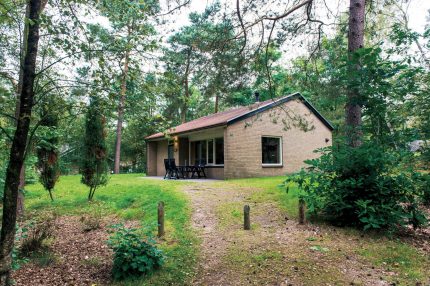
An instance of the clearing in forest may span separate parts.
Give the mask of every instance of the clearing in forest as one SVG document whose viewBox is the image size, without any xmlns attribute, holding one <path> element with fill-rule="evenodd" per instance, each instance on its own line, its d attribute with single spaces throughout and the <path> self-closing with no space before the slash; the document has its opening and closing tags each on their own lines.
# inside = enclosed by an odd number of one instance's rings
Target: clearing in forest
<svg viewBox="0 0 430 286">
<path fill-rule="evenodd" d="M 145 178 L 140 174 L 112 176 L 108 185 L 97 190 L 92 204 L 87 202 L 87 188 L 81 184 L 79 176 L 64 176 L 57 185 L 54 194 L 55 201 L 51 202 L 47 193 L 40 184 L 29 185 L 26 197 L 26 219 L 30 221 L 45 212 L 55 213 L 56 218 L 53 224 L 53 236 L 44 241 L 44 248 L 32 254 L 27 263 L 21 262 L 21 268 L 12 274 L 18 285 L 162 285 L 356 285 L 389 285 L 394 282 L 398 285 L 427 285 L 430 277 L 430 258 L 429 232 L 422 231 L 421 236 L 388 239 L 374 234 L 363 234 L 357 230 L 333 227 L 318 222 L 297 225 L 297 190 L 293 188 L 288 194 L 277 186 L 283 182 L 283 177 L 247 179 L 224 181 L 187 182 L 172 180 L 157 180 Z M 110 275 L 112 264 L 112 252 L 107 246 L 109 225 L 120 222 L 137 227 L 147 228 L 155 234 L 157 227 L 157 205 L 159 201 L 165 202 L 166 237 L 157 240 L 157 246 L 165 252 L 166 260 L 162 268 L 150 276 L 120 283 L 113 282 Z M 246 203 L 251 206 L 251 230 L 243 231 L 243 208 Z M 86 224 L 84 218 L 91 219 Z"/>
</svg>

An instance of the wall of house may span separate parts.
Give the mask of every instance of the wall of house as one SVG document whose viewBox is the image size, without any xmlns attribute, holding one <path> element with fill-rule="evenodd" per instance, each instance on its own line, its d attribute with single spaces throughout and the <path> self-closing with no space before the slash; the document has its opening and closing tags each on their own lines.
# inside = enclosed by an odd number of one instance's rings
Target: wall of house
<svg viewBox="0 0 430 286">
<path fill-rule="evenodd" d="M 220 180 L 224 179 L 224 167 L 211 167 L 209 166 L 205 168 L 205 172 L 207 177 L 213 179 L 220 179 Z"/>
<path fill-rule="evenodd" d="M 147 172 L 146 172 L 148 176 L 156 176 L 157 174 L 157 142 L 156 142 L 151 141 L 147 142 Z"/>
<path fill-rule="evenodd" d="M 294 100 L 230 125 L 225 129 L 224 142 L 225 146 L 224 155 L 225 162 L 224 173 L 225 178 L 276 176 L 298 171 L 305 166 L 303 160 L 314 158 L 320 155 L 313 153 L 315 149 L 331 145 L 332 141 L 332 135 L 330 129 L 323 124 L 303 103 L 298 100 Z M 280 167 L 262 167 L 262 153 L 261 136 L 282 136 L 282 157 L 283 165 Z M 300 128 L 292 126 L 292 122 L 298 122 L 289 118 L 298 116 L 307 121 L 309 126 L 315 126 L 312 131 L 305 132 Z M 287 128 L 289 122 L 290 128 Z"/>
<path fill-rule="evenodd" d="M 164 159 L 168 158 L 168 152 L 167 148 L 168 146 L 168 142 L 167 140 L 164 140 L 160 141 L 156 141 L 157 145 L 157 154 L 156 159 L 157 163 L 156 165 L 157 171 L 156 175 L 159 176 L 164 176 L 165 174 L 165 172 Z"/>
</svg>

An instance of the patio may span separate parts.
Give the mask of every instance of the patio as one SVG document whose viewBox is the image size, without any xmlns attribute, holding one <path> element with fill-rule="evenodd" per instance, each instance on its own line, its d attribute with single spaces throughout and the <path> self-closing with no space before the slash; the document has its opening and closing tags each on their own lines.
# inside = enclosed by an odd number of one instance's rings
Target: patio
<svg viewBox="0 0 430 286">
<path fill-rule="evenodd" d="M 223 181 L 219 179 L 203 178 L 195 178 L 193 179 L 180 179 L 181 182 L 186 182 L 205 183 L 216 182 Z M 147 176 L 143 177 L 139 177 L 143 179 L 156 180 L 164 180 L 164 177 L 162 176 Z"/>
</svg>

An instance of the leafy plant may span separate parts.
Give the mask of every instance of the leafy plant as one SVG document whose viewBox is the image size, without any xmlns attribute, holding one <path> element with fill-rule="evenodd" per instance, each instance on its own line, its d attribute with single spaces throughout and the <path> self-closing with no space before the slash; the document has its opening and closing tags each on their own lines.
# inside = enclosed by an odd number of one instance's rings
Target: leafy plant
<svg viewBox="0 0 430 286">
<path fill-rule="evenodd" d="M 137 277 L 149 274 L 163 265 L 164 258 L 161 250 L 157 249 L 154 241 L 149 234 L 144 234 L 139 230 L 132 228 L 126 228 L 122 225 L 113 226 L 114 231 L 115 231 L 108 241 L 108 245 L 114 250 L 114 263 L 112 271 L 114 279 L 123 279 L 129 277 Z"/>
<path fill-rule="evenodd" d="M 351 225 L 361 227 L 365 229 L 385 229 L 394 230 L 400 226 L 412 225 L 418 227 L 426 225 L 427 219 L 419 207 L 419 200 L 423 192 L 422 180 L 423 175 L 405 167 L 402 162 L 408 157 L 400 152 L 391 152 L 371 143 L 366 143 L 354 149 L 346 145 L 340 145 L 334 150 L 328 148 L 321 150 L 323 154 L 320 158 L 306 161 L 310 166 L 307 173 L 304 169 L 299 173 L 287 178 L 285 185 L 288 189 L 291 182 L 295 182 L 302 191 L 301 196 L 306 202 L 310 213 L 314 215 L 319 215 L 337 225 Z"/>
</svg>

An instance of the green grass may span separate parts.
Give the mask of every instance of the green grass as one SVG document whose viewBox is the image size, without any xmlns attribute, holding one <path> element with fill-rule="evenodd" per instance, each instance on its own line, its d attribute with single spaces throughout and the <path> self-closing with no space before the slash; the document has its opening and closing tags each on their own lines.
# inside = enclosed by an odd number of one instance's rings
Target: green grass
<svg viewBox="0 0 430 286">
<path fill-rule="evenodd" d="M 395 272 L 399 274 L 397 277 L 386 277 L 389 281 L 402 283 L 399 285 L 410 285 L 407 283 L 424 281 L 430 277 L 430 257 L 420 252 L 410 245 L 397 241 L 390 241 L 386 239 L 376 239 L 371 243 L 366 243 L 362 249 L 358 250 L 358 253 L 367 259 L 375 265 L 383 268 L 387 271 Z"/>
<path fill-rule="evenodd" d="M 100 213 L 104 216 L 115 216 L 125 220 L 139 220 L 143 226 L 149 228 L 155 234 L 157 226 L 157 206 L 159 201 L 165 201 L 165 220 L 166 236 L 160 246 L 166 256 L 166 262 L 162 269 L 156 272 L 150 277 L 130 282 L 124 282 L 117 285 L 166 285 L 170 284 L 181 285 L 186 285 L 194 274 L 198 252 L 198 241 L 190 225 L 191 211 L 188 200 L 180 190 L 184 183 L 176 181 L 164 181 L 143 179 L 141 174 L 126 174 L 122 175 L 113 175 L 110 179 L 108 185 L 97 190 L 93 202 L 87 202 L 88 188 L 80 182 L 80 176 L 67 176 L 61 177 L 54 191 L 54 202 L 50 201 L 47 193 L 40 184 L 30 185 L 26 194 L 26 207 L 28 211 L 50 210 L 60 215 L 78 215 Z"/>
<path fill-rule="evenodd" d="M 116 216 L 125 220 L 137 220 L 154 231 L 156 230 L 157 204 L 160 200 L 165 202 L 166 216 L 166 237 L 160 246 L 166 254 L 166 264 L 152 276 L 138 280 L 122 282 L 114 285 L 188 285 L 195 274 L 196 261 L 199 256 L 199 241 L 190 226 L 191 209 L 188 200 L 180 190 L 186 183 L 178 181 L 143 180 L 141 175 L 113 175 L 107 186 L 97 190 L 93 204 L 87 201 L 88 188 L 81 184 L 79 176 L 62 176 L 54 192 L 55 202 L 50 202 L 47 192 L 38 184 L 28 186 L 26 197 L 26 207 L 28 211 L 51 210 L 61 215 L 70 215 L 101 214 L 101 216 Z M 371 265 L 397 274 L 385 277 L 388 281 L 397 282 L 401 285 L 409 285 L 409 281 L 426 281 L 430 275 L 430 259 L 410 244 L 372 234 L 362 236 L 359 230 L 347 228 L 336 228 L 317 222 L 313 223 L 324 231 L 323 237 L 303 233 L 295 238 L 288 257 L 297 260 L 294 264 L 285 261 L 275 249 L 244 251 L 240 244 L 228 250 L 226 263 L 240 275 L 247 277 L 259 276 L 264 281 L 269 278 L 268 273 L 275 271 L 288 276 L 295 272 L 291 267 L 296 264 L 303 273 L 303 281 L 311 282 L 328 281 L 342 285 L 343 281 L 336 265 L 342 265 L 345 255 L 355 256 Z M 273 202 L 292 219 L 297 219 L 298 199 L 298 190 L 293 186 L 288 193 L 281 187 L 284 177 L 240 179 L 212 183 L 212 187 L 228 188 L 234 191 L 236 187 L 247 189 L 260 189 L 263 191 L 253 192 L 244 200 L 250 204 Z M 216 210 L 220 221 L 220 232 L 231 226 L 242 224 L 243 203 L 230 202 L 221 206 Z M 330 251 L 314 251 L 310 249 L 314 246 L 328 249 Z M 315 271 L 312 266 L 320 263 L 323 271 Z M 320 261 L 315 253 L 323 255 Z"/>
<path fill-rule="evenodd" d="M 286 188 L 280 185 L 285 181 L 285 176 L 279 176 L 277 177 L 267 177 L 257 178 L 241 179 L 229 180 L 228 182 L 241 187 L 249 187 L 258 188 L 264 190 L 263 192 L 257 192 L 253 194 L 250 198 L 251 202 L 261 203 L 269 201 L 276 202 L 279 207 L 288 214 L 289 218 L 297 218 L 298 216 L 297 209 L 298 211 L 298 188 L 292 185 L 287 193 Z"/>
</svg>

